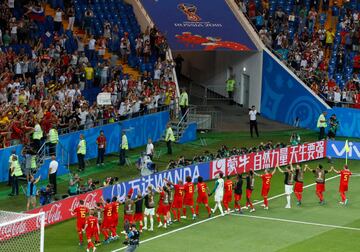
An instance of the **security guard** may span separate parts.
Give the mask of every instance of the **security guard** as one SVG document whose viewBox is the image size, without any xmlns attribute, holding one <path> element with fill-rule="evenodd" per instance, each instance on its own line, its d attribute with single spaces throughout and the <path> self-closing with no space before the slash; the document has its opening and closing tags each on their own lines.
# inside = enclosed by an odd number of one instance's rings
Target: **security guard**
<svg viewBox="0 0 360 252">
<path fill-rule="evenodd" d="M 85 161 L 84 161 L 86 153 L 86 142 L 83 134 L 80 134 L 80 140 L 77 147 L 77 155 L 79 164 L 77 165 L 79 166 L 78 170 L 80 171 L 84 171 L 85 169 Z"/>
<path fill-rule="evenodd" d="M 40 149 L 41 145 L 41 141 L 43 137 L 43 132 L 41 127 L 38 121 L 37 121 L 35 125 L 33 135 L 32 134 L 33 144 L 36 152 L 37 151 Z"/>
<path fill-rule="evenodd" d="M 132 224 L 131 227 L 131 228 L 127 234 L 128 246 L 125 251 L 126 252 L 132 252 L 136 250 L 136 249 L 139 245 L 140 239 L 139 241 L 140 236 L 140 232 L 136 229 L 136 224 Z"/>
<path fill-rule="evenodd" d="M 18 177 L 21 177 L 23 174 L 20 164 L 18 160 L 18 158 L 16 155 L 12 157 L 11 169 L 12 183 L 12 193 L 8 195 L 11 196 L 17 196 L 19 193 Z"/>
<path fill-rule="evenodd" d="M 49 151 L 49 155 L 56 155 L 56 146 L 59 140 L 58 133 L 57 129 L 55 124 L 53 124 L 51 129 L 50 130 L 48 135 Z"/>
<path fill-rule="evenodd" d="M 170 123 L 168 123 L 165 136 L 165 141 L 167 145 L 167 152 L 170 156 L 172 153 L 172 142 L 176 141 L 175 140 L 175 139 L 172 128 L 171 127 Z"/>
<path fill-rule="evenodd" d="M 122 133 L 122 136 L 120 148 L 119 163 L 122 167 L 125 163 L 126 151 L 129 149 L 127 136 L 126 135 L 124 130 Z"/>
<path fill-rule="evenodd" d="M 188 109 L 189 103 L 188 95 L 185 88 L 183 88 L 181 93 L 179 101 L 179 105 L 181 110 L 181 116 L 183 117 Z M 186 121 L 186 117 L 185 116 L 184 121 Z"/>
<path fill-rule="evenodd" d="M 233 95 L 235 84 L 235 80 L 233 74 L 226 82 L 226 91 L 228 92 L 229 100 L 229 104 L 232 105 L 234 104 L 233 99 Z"/>
<path fill-rule="evenodd" d="M 13 159 L 13 156 L 16 156 L 17 158 L 16 151 L 17 150 L 12 150 L 12 154 L 10 155 L 8 163 L 9 163 L 8 179 L 8 186 L 12 186 L 12 183 L 11 179 L 12 181 L 11 171 Z"/>
<path fill-rule="evenodd" d="M 325 111 L 322 113 L 321 113 L 318 119 L 317 124 L 317 128 L 319 128 L 319 140 L 321 140 L 325 138 L 325 128 L 327 127 L 327 123 L 326 118 L 327 112 Z"/>
</svg>

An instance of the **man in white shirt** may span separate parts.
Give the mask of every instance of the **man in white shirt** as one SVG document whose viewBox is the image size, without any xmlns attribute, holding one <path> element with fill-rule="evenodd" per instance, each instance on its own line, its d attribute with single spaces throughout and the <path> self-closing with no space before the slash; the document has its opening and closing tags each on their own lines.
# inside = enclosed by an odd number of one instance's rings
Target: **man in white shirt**
<svg viewBox="0 0 360 252">
<path fill-rule="evenodd" d="M 148 140 L 148 143 L 146 147 L 146 155 L 150 157 L 151 161 L 153 158 L 154 150 L 154 146 L 152 142 L 152 140 L 150 137 Z"/>
<path fill-rule="evenodd" d="M 255 108 L 255 106 L 252 106 L 251 110 L 249 111 L 250 127 L 250 133 L 252 138 L 253 136 L 253 129 L 255 129 L 255 132 L 257 136 L 258 138 L 259 136 L 257 124 L 257 122 L 256 118 L 257 112 Z"/>
<path fill-rule="evenodd" d="M 90 61 L 94 59 L 95 57 L 95 49 L 96 41 L 93 37 L 92 35 L 88 43 L 89 57 L 89 59 Z"/>
<path fill-rule="evenodd" d="M 49 183 L 54 186 L 53 187 L 54 193 L 57 194 L 57 189 L 56 176 L 59 164 L 58 163 L 56 160 L 56 158 L 54 155 L 52 156 L 51 157 L 52 160 L 49 165 L 48 175 Z"/>
</svg>

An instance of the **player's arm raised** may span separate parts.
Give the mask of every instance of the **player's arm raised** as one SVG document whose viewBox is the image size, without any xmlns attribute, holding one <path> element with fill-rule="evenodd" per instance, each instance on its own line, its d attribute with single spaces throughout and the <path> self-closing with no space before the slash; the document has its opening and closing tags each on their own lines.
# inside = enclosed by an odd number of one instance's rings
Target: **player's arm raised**
<svg viewBox="0 0 360 252">
<path fill-rule="evenodd" d="M 271 174 L 274 175 L 275 174 L 277 169 L 275 168 L 274 168 Z"/>
<path fill-rule="evenodd" d="M 163 180 L 173 186 L 175 184 L 169 180 L 165 178 Z"/>
<path fill-rule="evenodd" d="M 333 172 L 332 171 L 338 174 L 341 173 L 339 171 L 334 168 L 334 166 L 331 166 L 329 172 Z"/>
<path fill-rule="evenodd" d="M 277 165 L 278 166 L 274 169 L 278 169 L 280 171 L 278 172 L 284 173 L 284 171 Z"/>
</svg>

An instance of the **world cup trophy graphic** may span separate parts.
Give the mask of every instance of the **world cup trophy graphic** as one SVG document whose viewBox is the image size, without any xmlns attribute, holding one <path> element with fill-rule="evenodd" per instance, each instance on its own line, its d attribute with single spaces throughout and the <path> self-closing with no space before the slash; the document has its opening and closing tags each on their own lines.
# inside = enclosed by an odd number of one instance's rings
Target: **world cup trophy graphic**
<svg viewBox="0 0 360 252">
<path fill-rule="evenodd" d="M 192 4 L 182 3 L 180 4 L 178 4 L 178 9 L 180 10 L 186 15 L 188 20 L 192 22 L 198 22 L 202 19 L 196 14 L 197 8 L 195 5 Z"/>
</svg>

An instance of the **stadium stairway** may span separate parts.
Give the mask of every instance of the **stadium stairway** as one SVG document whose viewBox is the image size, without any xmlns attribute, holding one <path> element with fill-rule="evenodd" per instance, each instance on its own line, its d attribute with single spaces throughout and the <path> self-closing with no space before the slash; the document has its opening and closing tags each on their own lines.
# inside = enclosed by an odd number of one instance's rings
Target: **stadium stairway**
<svg viewBox="0 0 360 252">
<path fill-rule="evenodd" d="M 133 79 L 137 80 L 141 75 L 141 73 L 136 69 L 131 67 L 127 64 L 124 63 L 120 60 L 118 60 L 117 63 L 122 66 L 123 72 L 123 74 L 126 74 L 132 77 Z M 86 43 L 84 44 L 87 44 L 87 38 L 83 30 L 81 30 L 78 26 L 74 25 L 73 33 L 80 37 L 80 38 L 85 39 Z M 55 9 L 51 7 L 51 5 L 50 4 L 46 4 L 45 11 L 45 15 L 48 16 L 54 17 L 55 15 Z M 105 51 L 104 59 L 110 59 L 112 55 L 113 54 L 108 51 L 108 48 L 106 48 L 106 53 Z M 62 23 L 64 30 L 68 27 L 68 20 L 64 17 Z"/>
</svg>

